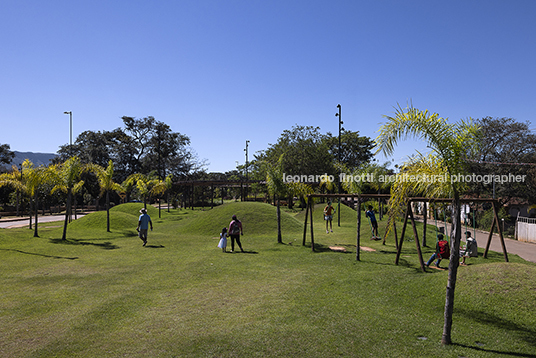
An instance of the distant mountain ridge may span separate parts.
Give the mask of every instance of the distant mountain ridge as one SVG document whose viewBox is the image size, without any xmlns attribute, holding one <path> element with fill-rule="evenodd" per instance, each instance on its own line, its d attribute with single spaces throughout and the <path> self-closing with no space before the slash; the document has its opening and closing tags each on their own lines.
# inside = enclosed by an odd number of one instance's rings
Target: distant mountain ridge
<svg viewBox="0 0 536 358">
<path fill-rule="evenodd" d="M 22 152 L 14 151 L 15 155 L 10 165 L 8 166 L 9 168 L 14 165 L 20 168 L 20 166 L 24 160 L 28 159 L 36 166 L 44 165 L 45 166 L 49 165 L 51 160 L 56 157 L 56 154 L 50 153 L 42 153 L 26 152 Z"/>
</svg>

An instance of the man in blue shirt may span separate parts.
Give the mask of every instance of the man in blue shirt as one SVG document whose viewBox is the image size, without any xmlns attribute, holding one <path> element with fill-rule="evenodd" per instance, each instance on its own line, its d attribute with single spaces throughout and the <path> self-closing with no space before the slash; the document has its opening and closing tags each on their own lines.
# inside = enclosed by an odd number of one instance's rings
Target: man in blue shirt
<svg viewBox="0 0 536 358">
<path fill-rule="evenodd" d="M 140 215 L 138 223 L 137 230 L 139 233 L 139 238 L 143 241 L 143 245 L 144 247 L 147 243 L 147 234 L 149 226 L 149 224 L 152 232 L 153 228 L 153 227 L 151 219 L 147 212 L 145 208 L 141 208 L 140 213 L 143 215 Z"/>
</svg>

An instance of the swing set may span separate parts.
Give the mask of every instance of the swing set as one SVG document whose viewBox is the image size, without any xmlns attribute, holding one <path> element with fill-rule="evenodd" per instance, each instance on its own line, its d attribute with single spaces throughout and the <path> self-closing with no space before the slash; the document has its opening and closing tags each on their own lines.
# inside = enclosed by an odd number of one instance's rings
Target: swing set
<svg viewBox="0 0 536 358">
<path fill-rule="evenodd" d="M 357 229 L 356 248 L 357 246 L 356 260 L 360 261 L 360 240 L 361 218 L 361 204 L 366 201 L 365 199 L 375 198 L 380 199 L 389 199 L 391 194 L 309 194 L 307 197 L 307 203 L 304 224 L 303 243 L 301 244 L 305 247 L 306 243 L 308 218 L 310 217 L 311 243 L 311 248 L 313 252 L 315 251 L 313 221 L 313 214 L 312 216 L 314 202 L 313 198 L 351 198 L 356 202 L 357 212 L 357 224 L 356 222 Z"/>
<path fill-rule="evenodd" d="M 404 222 L 401 235 L 400 244 L 398 241 L 395 222 L 394 218 L 389 218 L 386 230 L 389 230 L 389 224 L 393 225 L 395 237 L 395 245 L 397 252 L 395 264 L 398 265 L 400 257 L 406 229 L 409 218 L 410 219 L 420 263 L 421 269 L 424 273 L 425 267 L 420 244 L 419 242 L 417 229 L 412 207 L 412 203 L 417 202 L 424 202 L 424 213 L 423 246 L 426 246 L 426 238 L 427 216 L 426 203 L 451 203 L 453 199 L 445 198 L 438 198 L 440 199 L 417 197 L 412 198 L 408 198 L 405 214 L 403 218 Z M 469 198 L 460 200 L 461 203 L 491 203 L 494 214 L 494 218 L 489 233 L 488 239 L 483 257 L 487 258 L 495 226 L 497 225 L 498 230 L 503 253 L 506 262 L 508 262 L 508 257 L 504 239 L 497 213 L 498 200 L 493 199 Z M 446 228 L 446 213 L 443 209 L 445 234 L 448 241 L 449 237 Z M 476 237 L 476 229 L 473 215 L 473 225 L 474 237 Z M 434 215 L 436 222 L 436 235 L 438 230 L 437 221 L 437 215 Z M 466 224 L 466 232 L 467 230 L 467 221 Z"/>
<path fill-rule="evenodd" d="M 385 244 L 390 225 L 392 225 L 395 238 L 395 247 L 397 251 L 395 265 L 399 264 L 403 241 L 409 218 L 410 219 L 419 258 L 421 269 L 425 273 L 425 267 L 420 244 L 415 220 L 411 203 L 420 202 L 424 203 L 424 218 L 423 241 L 422 245 L 426 247 L 427 207 L 427 203 L 452 203 L 452 198 L 436 198 L 412 197 L 407 199 L 407 204 L 403 221 L 401 236 L 399 241 L 394 217 L 389 217 L 386 228 L 386 232 L 383 238 L 383 244 Z M 360 240 L 361 218 L 361 204 L 368 199 L 390 199 L 390 194 L 309 194 L 307 197 L 307 203 L 304 224 L 303 240 L 302 245 L 306 246 L 308 219 L 310 216 L 310 226 L 311 248 L 314 253 L 315 249 L 313 223 L 313 212 L 314 198 L 351 198 L 356 202 L 357 210 L 357 214 L 356 227 L 357 231 L 356 240 L 356 260 L 360 262 Z M 508 262 L 508 257 L 504 239 L 497 213 L 498 200 L 494 199 L 470 198 L 459 199 L 461 203 L 491 203 L 493 208 L 494 218 L 489 233 L 488 239 L 483 257 L 487 258 L 495 226 L 497 224 L 503 254 L 506 262 Z M 448 238 L 446 227 L 446 213 L 443 209 L 444 216 L 445 234 Z M 473 215 L 473 225 L 474 237 L 476 238 L 475 220 Z M 438 230 L 437 221 L 437 215 L 435 215 L 436 223 L 436 231 Z M 467 221 L 466 224 L 466 232 L 467 230 Z"/>
</svg>

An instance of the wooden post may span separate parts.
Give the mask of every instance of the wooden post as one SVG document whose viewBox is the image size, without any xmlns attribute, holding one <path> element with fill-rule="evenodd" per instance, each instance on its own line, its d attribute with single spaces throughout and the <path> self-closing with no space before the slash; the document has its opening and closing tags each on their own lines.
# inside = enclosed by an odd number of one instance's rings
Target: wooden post
<svg viewBox="0 0 536 358">
<path fill-rule="evenodd" d="M 310 204 L 312 198 L 310 197 L 307 198 L 306 209 L 304 226 L 303 239 L 302 246 L 305 246 L 306 242 L 307 226 L 308 216 Z"/>
<path fill-rule="evenodd" d="M 493 230 L 495 226 L 495 219 L 493 219 L 492 224 L 488 237 L 488 239 L 485 250 L 483 257 L 486 258 L 487 258 L 487 254 L 489 250 L 490 245 L 493 234 Z"/>
<path fill-rule="evenodd" d="M 408 202 L 407 205 L 404 217 L 404 222 L 401 235 L 400 243 L 398 246 L 397 253 L 396 257 L 395 264 L 398 265 L 401 252 L 407 223 L 408 209 L 409 211 L 410 202 Z"/>
<path fill-rule="evenodd" d="M 313 252 L 315 251 L 314 246 L 314 238 L 313 221 L 313 208 L 311 207 L 310 223 L 311 237 L 311 247 Z"/>
<path fill-rule="evenodd" d="M 387 234 L 389 230 L 389 226 L 392 222 L 392 216 L 390 215 L 387 222 L 384 236 L 382 244 L 385 245 L 386 241 Z"/>
<path fill-rule="evenodd" d="M 412 224 L 413 231 L 419 259 L 421 268 L 422 271 L 425 272 L 425 268 L 420 245 L 419 241 L 418 236 L 416 225 L 414 218 L 413 213 L 411 206 L 408 206 L 409 210 L 409 214 Z"/>
<path fill-rule="evenodd" d="M 361 198 L 362 197 L 358 196 L 357 204 L 357 234 L 356 253 L 356 260 L 360 262 L 360 237 L 361 217 Z"/>
<path fill-rule="evenodd" d="M 212 183 L 211 188 L 211 210 L 214 206 L 214 186 Z"/>
<path fill-rule="evenodd" d="M 504 257 L 506 262 L 510 261 L 508 259 L 507 251 L 505 245 L 504 239 L 501 226 L 499 220 L 497 211 L 496 206 L 496 202 L 493 202 L 494 218 L 494 219 L 497 224 L 498 230 Z"/>
</svg>

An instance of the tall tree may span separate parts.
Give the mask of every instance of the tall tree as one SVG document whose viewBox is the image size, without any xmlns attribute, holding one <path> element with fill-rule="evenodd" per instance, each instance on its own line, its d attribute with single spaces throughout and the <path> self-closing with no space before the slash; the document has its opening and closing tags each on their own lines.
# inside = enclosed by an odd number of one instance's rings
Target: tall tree
<svg viewBox="0 0 536 358">
<path fill-rule="evenodd" d="M 10 146 L 7 144 L 1 144 L 0 147 L 0 164 L 5 164 L 9 165 L 13 159 L 15 155 L 15 153 L 10 150 Z"/>
<path fill-rule="evenodd" d="M 283 172 L 283 167 L 284 155 L 281 155 L 275 166 L 269 162 L 264 162 L 266 177 L 266 183 L 270 194 L 274 197 L 276 204 L 277 226 L 277 242 L 282 244 L 281 216 L 280 201 L 281 197 L 289 196 L 289 200 L 292 200 L 295 195 L 300 198 L 304 198 L 308 194 L 314 193 L 313 192 L 312 188 L 307 184 L 299 182 L 285 182 Z"/>
<path fill-rule="evenodd" d="M 38 202 L 39 194 L 44 191 L 46 187 L 51 181 L 51 172 L 49 168 L 43 166 L 35 167 L 33 163 L 27 159 L 22 164 L 22 173 L 19 172 L 16 166 L 13 166 L 12 172 L 0 175 L 0 187 L 5 186 L 9 186 L 26 194 L 33 200 L 33 204 L 35 217 L 34 233 L 34 237 L 38 237 Z M 30 214 L 30 229 L 32 226 L 32 214 Z"/>
<path fill-rule="evenodd" d="M 374 143 L 371 138 L 364 136 L 360 136 L 358 131 L 350 131 L 343 129 L 341 133 L 340 142 L 340 146 L 341 158 L 340 163 L 350 170 L 357 168 L 369 162 L 373 157 L 372 148 L 373 150 Z M 334 161 L 338 163 L 339 149 L 339 137 L 328 133 L 325 139 Z"/>
<path fill-rule="evenodd" d="M 127 185 L 131 185 L 132 183 L 136 183 L 136 188 L 143 199 L 144 207 L 147 208 L 147 203 L 153 195 L 159 195 L 164 193 L 167 187 L 165 182 L 159 179 L 155 173 L 151 173 L 148 175 L 138 173 L 132 175 L 128 177 L 123 186 Z"/>
<path fill-rule="evenodd" d="M 276 202 L 277 230 L 277 242 L 282 243 L 281 221 L 280 202 L 280 198 L 285 196 L 287 193 L 287 187 L 284 182 L 283 175 L 283 161 L 284 155 L 281 155 L 279 159 L 275 165 L 265 161 L 266 169 L 266 181 L 269 192 L 274 198 Z"/>
<path fill-rule="evenodd" d="M 110 232 L 110 215 L 109 211 L 110 207 L 110 198 L 109 196 L 111 191 L 123 191 L 123 187 L 119 184 L 113 181 L 114 171 L 114 166 L 112 161 L 110 160 L 106 168 L 96 165 L 89 165 L 89 169 L 94 172 L 98 179 L 99 184 L 101 189 L 101 193 L 106 195 L 107 226 L 107 232 Z"/>
<path fill-rule="evenodd" d="M 536 145 L 536 135 L 532 133 L 528 123 L 519 122 L 511 118 L 498 118 L 486 117 L 475 121 L 481 128 L 481 140 L 478 151 L 475 155 L 467 158 L 472 172 L 478 175 L 526 175 L 526 180 L 522 182 L 506 183 L 497 183 L 493 181 L 489 183 L 473 182 L 469 185 L 471 191 L 476 195 L 494 196 L 505 203 L 514 197 L 522 197 L 532 202 L 536 202 Z"/>
<path fill-rule="evenodd" d="M 326 135 L 322 134 L 319 127 L 307 126 L 295 126 L 290 130 L 284 130 L 276 144 L 270 144 L 268 149 L 259 153 L 255 156 L 257 161 L 266 161 L 274 165 L 278 162 L 283 154 L 284 154 L 281 164 L 281 168 L 284 174 L 301 175 L 314 175 L 331 174 L 335 173 L 333 156 L 330 152 L 326 139 Z"/>
<path fill-rule="evenodd" d="M 66 210 L 62 238 L 62 240 L 66 240 L 67 227 L 72 209 L 72 200 L 73 194 L 75 194 L 81 189 L 84 184 L 84 181 L 79 179 L 85 167 L 81 163 L 80 158 L 76 156 L 70 158 L 60 166 L 55 166 L 50 168 L 52 174 L 54 178 L 55 185 L 52 190 L 52 194 L 58 190 L 67 194 Z"/>
<path fill-rule="evenodd" d="M 479 133 L 479 126 L 471 122 L 462 121 L 452 124 L 435 113 L 433 114 L 410 107 L 404 110 L 399 107 L 394 117 L 386 116 L 387 122 L 380 129 L 380 133 L 376 139 L 377 149 L 387 155 L 392 155 L 395 147 L 399 140 L 409 137 L 415 137 L 425 140 L 431 150 L 434 158 L 451 178 L 463 172 L 466 167 L 466 163 L 464 159 L 468 154 L 476 151 L 478 147 Z M 452 193 L 452 219 L 451 250 L 445 306 L 442 344 L 451 344 L 452 319 L 454 304 L 454 297 L 459 259 L 459 247 L 461 239 L 460 200 L 460 182 L 449 181 L 448 185 Z M 425 181 L 420 181 L 421 188 L 427 193 L 430 189 L 430 184 Z"/>
</svg>

